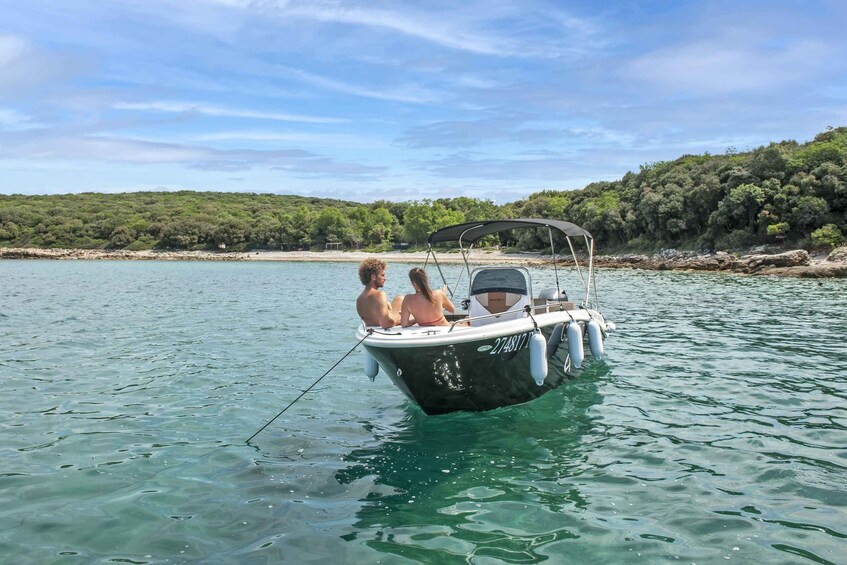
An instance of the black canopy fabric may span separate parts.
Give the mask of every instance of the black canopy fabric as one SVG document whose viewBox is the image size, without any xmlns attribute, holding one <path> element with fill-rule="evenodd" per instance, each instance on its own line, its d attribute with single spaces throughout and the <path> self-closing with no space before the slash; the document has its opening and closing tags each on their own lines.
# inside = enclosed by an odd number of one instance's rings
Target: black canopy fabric
<svg viewBox="0 0 847 565">
<path fill-rule="evenodd" d="M 459 241 L 461 239 L 462 243 L 472 244 L 487 235 L 518 228 L 549 227 L 557 230 L 570 237 L 583 236 L 592 237 L 590 233 L 576 225 L 567 221 L 544 219 L 512 219 L 508 220 L 497 220 L 474 222 L 469 222 L 443 228 L 430 234 L 428 241 L 430 245 L 443 242 Z"/>
</svg>

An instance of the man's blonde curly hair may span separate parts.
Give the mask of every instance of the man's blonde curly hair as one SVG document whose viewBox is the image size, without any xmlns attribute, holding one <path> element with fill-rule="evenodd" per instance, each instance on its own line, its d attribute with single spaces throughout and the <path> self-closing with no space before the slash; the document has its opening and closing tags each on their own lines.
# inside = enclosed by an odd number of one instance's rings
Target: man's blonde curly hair
<svg viewBox="0 0 847 565">
<path fill-rule="evenodd" d="M 374 258 L 370 258 L 363 261 L 360 266 L 358 271 L 360 280 L 364 286 L 370 282 L 372 276 L 387 268 L 387 263 L 383 260 Z"/>
</svg>

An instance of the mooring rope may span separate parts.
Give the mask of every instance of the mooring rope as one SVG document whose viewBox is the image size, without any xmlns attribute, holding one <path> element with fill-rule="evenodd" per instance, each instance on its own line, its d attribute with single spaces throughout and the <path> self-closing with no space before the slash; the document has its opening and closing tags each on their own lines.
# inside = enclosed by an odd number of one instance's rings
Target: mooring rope
<svg viewBox="0 0 847 565">
<path fill-rule="evenodd" d="M 533 324 L 536 331 L 538 331 L 539 327 L 537 322 L 534 317 L 532 311 L 533 306 L 528 304 L 524 307 L 524 311 L 527 313 L 531 320 Z"/>
<path fill-rule="evenodd" d="M 372 329 L 366 329 L 366 335 L 361 339 L 341 358 L 320 377 L 294 400 L 263 426 L 249 438 L 246 441 L 247 444 L 280 416 L 315 386 L 325 377 L 348 356 L 368 337 L 373 333 Z"/>
</svg>

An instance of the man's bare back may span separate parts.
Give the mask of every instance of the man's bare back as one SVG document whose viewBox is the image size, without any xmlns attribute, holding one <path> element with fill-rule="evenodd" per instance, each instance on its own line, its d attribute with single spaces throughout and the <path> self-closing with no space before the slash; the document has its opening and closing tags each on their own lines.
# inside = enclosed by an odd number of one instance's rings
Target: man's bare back
<svg viewBox="0 0 847 565">
<path fill-rule="evenodd" d="M 400 311 L 403 298 L 397 295 L 391 304 L 389 304 L 386 293 L 380 290 L 385 284 L 385 262 L 368 258 L 360 267 L 360 278 L 365 285 L 364 289 L 357 299 L 356 304 L 358 314 L 366 325 L 373 326 L 380 326 L 386 329 L 398 324 L 400 320 Z"/>
<path fill-rule="evenodd" d="M 388 303 L 387 296 L 385 292 L 370 287 L 366 287 L 357 299 L 356 304 L 358 314 L 366 325 L 373 326 L 378 325 L 384 328 L 389 328 L 399 323 L 399 314 L 403 298 L 400 296 L 396 296 L 391 304 Z"/>
</svg>

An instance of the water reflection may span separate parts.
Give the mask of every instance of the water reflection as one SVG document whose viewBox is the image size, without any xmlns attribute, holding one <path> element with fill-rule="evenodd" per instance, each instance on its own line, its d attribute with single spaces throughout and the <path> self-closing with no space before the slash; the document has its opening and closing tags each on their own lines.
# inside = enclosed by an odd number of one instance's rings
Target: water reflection
<svg viewBox="0 0 847 565">
<path fill-rule="evenodd" d="M 410 405 L 404 420 L 391 430 L 375 431 L 379 442 L 376 446 L 351 451 L 344 459 L 347 465 L 335 474 L 341 485 L 365 481 L 371 484 L 352 530 L 341 537 L 349 541 L 358 540 L 379 551 L 426 561 L 443 560 L 447 554 L 465 560 L 468 555 L 485 556 L 511 562 L 539 561 L 547 558 L 538 550 L 553 541 L 578 537 L 586 501 L 577 479 L 587 469 L 593 431 L 598 425 L 598 415 L 592 410 L 604 401 L 597 384 L 607 376 L 608 367 L 597 362 L 574 382 L 523 405 L 481 413 L 456 413 L 430 418 Z"/>
</svg>

